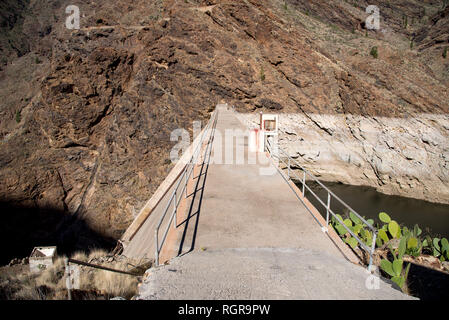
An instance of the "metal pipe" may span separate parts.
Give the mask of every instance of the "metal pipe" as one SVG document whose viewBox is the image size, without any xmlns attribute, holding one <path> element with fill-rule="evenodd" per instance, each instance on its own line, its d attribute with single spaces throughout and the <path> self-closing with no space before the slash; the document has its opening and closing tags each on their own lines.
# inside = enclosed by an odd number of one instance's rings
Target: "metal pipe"
<svg viewBox="0 0 449 320">
<path fill-rule="evenodd" d="M 322 183 L 316 177 L 301 166 L 297 161 L 293 159 L 283 150 L 279 148 L 280 152 L 287 156 L 288 162 L 288 173 L 289 179 L 292 173 L 299 181 L 300 179 L 294 172 L 290 172 L 291 161 L 297 165 L 303 172 L 302 187 L 302 193 L 305 198 L 305 188 L 307 187 L 308 191 L 326 208 L 326 224 L 329 225 L 329 213 L 333 215 L 336 219 L 348 232 L 352 236 L 356 239 L 359 244 L 365 251 L 369 253 L 370 259 L 368 270 L 371 270 L 373 257 L 375 249 L 375 244 L 377 237 L 377 229 L 369 223 L 353 209 L 337 196 Z M 333 197 L 358 217 L 368 228 L 372 230 L 374 234 L 373 241 L 370 248 L 354 234 L 344 222 L 340 220 L 336 214 L 331 210 L 330 205 L 331 197 Z M 306 185 L 306 175 L 309 174 L 318 184 L 321 187 L 328 192 L 328 196 L 327 205 L 314 193 L 310 187 Z M 270 156 L 273 156 L 271 148 L 269 148 Z M 285 163 L 278 155 L 278 159 Z"/>
<path fill-rule="evenodd" d="M 330 190 L 320 181 L 312 174 L 305 169 L 294 159 L 291 160 L 302 170 L 312 177 L 312 179 L 316 182 L 327 191 L 331 193 L 332 196 L 336 199 L 349 210 L 352 212 L 359 218 L 373 231 L 377 230 L 370 224 L 361 216 L 353 209 L 341 199 Z M 290 156 L 283 150 L 279 148 L 279 150 L 283 153 L 288 157 Z"/>
<path fill-rule="evenodd" d="M 373 238 L 371 246 L 370 258 L 368 267 L 368 271 L 371 272 L 371 269 L 373 261 L 373 257 L 375 250 L 375 246 L 377 238 L 377 232 L 375 232 L 373 236 Z"/>
<path fill-rule="evenodd" d="M 170 217 L 169 221 L 167 225 L 167 228 L 166 228 L 162 238 L 160 251 L 162 251 L 162 247 L 165 242 L 166 239 L 169 231 L 170 229 L 170 225 L 174 219 L 174 215 L 173 213 Z"/>
<path fill-rule="evenodd" d="M 330 190 L 320 181 L 312 174 L 305 169 L 294 159 L 292 159 L 292 163 L 293 162 L 302 170 L 312 177 L 312 179 L 316 182 L 327 191 L 331 193 L 332 196 L 336 199 L 349 210 L 352 212 L 359 218 L 373 231 L 377 230 L 370 224 L 361 216 L 353 209 L 336 195 Z M 283 153 L 288 157 L 290 156 L 285 152 L 285 151 L 280 148 L 278 149 Z"/>
<path fill-rule="evenodd" d="M 173 215 L 174 213 L 174 228 L 178 227 L 177 226 L 177 194 L 175 189 L 174 198 L 174 207 L 173 211 L 174 209 Z"/>
<path fill-rule="evenodd" d="M 186 165 L 184 174 L 185 176 L 185 184 L 184 188 L 185 192 L 184 197 L 187 198 L 187 192 L 188 194 L 187 189 L 188 182 L 187 171 L 187 167 Z"/>
<path fill-rule="evenodd" d="M 334 215 L 334 216 L 339 223 L 348 231 L 348 233 L 358 241 L 360 246 L 366 250 L 368 252 L 370 252 L 370 248 L 369 248 L 355 235 L 343 221 L 338 218 L 338 216 Z"/>
<path fill-rule="evenodd" d="M 161 217 L 159 220 L 158 227 L 160 227 L 167 213 L 169 207 L 173 199 L 174 195 L 174 192 L 170 197 L 165 208 Z M 176 188 L 175 189 L 176 191 Z"/>
<path fill-rule="evenodd" d="M 159 266 L 159 250 L 158 246 L 159 248 L 158 239 L 158 232 L 159 228 L 157 227 L 155 231 L 155 265 L 158 266 Z"/>
<path fill-rule="evenodd" d="M 162 224 L 163 220 L 164 219 L 172 200 L 173 200 L 174 194 L 174 193 L 179 186 L 182 179 L 179 179 L 179 180 L 175 188 L 175 190 L 170 197 L 166 206 L 163 212 L 164 212 L 159 221 L 159 226 Z M 189 177 L 193 170 L 194 166 L 193 164 L 190 172 Z M 204 134 L 206 130 L 205 130 L 202 135 L 201 139 L 204 138 Z M 201 140 L 199 144 L 198 143 L 196 150 L 201 144 Z M 193 155 L 192 155 L 191 161 L 192 163 L 195 161 L 192 161 L 193 159 Z M 196 152 L 195 150 L 194 154 Z"/>
<path fill-rule="evenodd" d="M 305 184 L 306 189 L 307 187 L 308 192 L 310 192 L 323 207 L 326 208 L 327 206 L 315 193 L 310 187 Z"/>
<path fill-rule="evenodd" d="M 304 171 L 303 177 L 302 190 L 302 194 L 304 198 L 305 196 L 305 187 L 306 175 L 306 171 Z"/>
<path fill-rule="evenodd" d="M 171 223 L 174 219 L 175 226 L 176 228 L 177 213 L 177 209 L 178 205 L 177 200 L 177 191 L 180 185 L 182 180 L 182 176 L 181 176 L 168 202 L 156 228 L 155 233 L 155 242 L 156 246 L 155 251 L 155 255 L 156 265 L 159 265 L 159 255 L 165 242 Z M 208 131 L 212 123 L 216 124 L 218 115 L 216 110 L 211 117 L 207 125 L 202 134 L 196 147 L 193 151 L 189 161 L 191 167 L 187 175 L 188 168 L 188 163 L 185 168 L 185 172 L 184 189 L 181 193 L 185 190 L 185 195 L 187 198 L 187 184 L 190 177 L 194 171 L 195 165 L 201 150 L 201 146 L 203 145 L 203 141 L 206 135 L 206 131 L 209 135 L 209 143 L 212 136 L 212 130 Z M 170 217 L 170 220 L 165 231 L 159 248 L 158 232 L 166 215 L 169 207 L 173 199 L 175 200 L 174 205 L 173 212 Z"/>
<path fill-rule="evenodd" d="M 98 269 L 100 269 L 112 272 L 130 275 L 135 276 L 139 276 L 135 273 L 129 272 L 121 270 L 119 270 L 102 266 L 89 263 L 77 260 L 72 259 L 68 259 L 68 260 L 70 263 L 74 263 L 80 265 L 82 265 Z"/>
</svg>

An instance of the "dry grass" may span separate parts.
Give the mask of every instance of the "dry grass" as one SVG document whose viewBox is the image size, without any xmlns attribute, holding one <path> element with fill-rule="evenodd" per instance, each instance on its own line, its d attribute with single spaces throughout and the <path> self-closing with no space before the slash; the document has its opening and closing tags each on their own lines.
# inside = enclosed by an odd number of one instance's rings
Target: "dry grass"
<svg viewBox="0 0 449 320">
<path fill-rule="evenodd" d="M 137 294 L 137 288 L 138 282 L 136 277 L 129 275 L 110 272 L 102 270 L 98 270 L 100 271 L 95 272 L 94 279 L 94 286 L 101 291 L 113 296 L 119 296 L 128 299 L 132 298 L 133 296 Z M 125 263 L 118 263 L 114 265 L 114 268 L 121 270 L 127 270 Z"/>
<path fill-rule="evenodd" d="M 90 261 L 92 259 L 96 259 L 107 256 L 108 254 L 105 250 L 101 249 L 94 249 L 89 253 L 88 260 Z"/>
<path fill-rule="evenodd" d="M 88 257 L 85 252 L 83 252 L 77 251 L 79 252 L 75 252 L 71 257 L 72 259 L 86 262 L 88 261 Z"/>
<path fill-rule="evenodd" d="M 15 301 L 16 300 L 45 300 L 45 296 L 39 288 L 35 286 L 31 285 L 31 286 L 24 287 L 14 294 Z"/>
<path fill-rule="evenodd" d="M 16 280 L 15 278 L 13 291 L 11 292 L 13 299 L 18 300 L 44 300 L 45 298 L 42 292 L 36 284 L 34 277 L 26 274 L 24 275 L 19 275 Z"/>
<path fill-rule="evenodd" d="M 62 290 L 65 288 L 64 275 L 65 269 L 64 262 L 64 258 L 61 257 L 56 259 L 52 267 L 42 271 L 35 279 L 36 285 L 39 286 L 46 286 L 56 291 L 58 290 Z"/>
<path fill-rule="evenodd" d="M 37 274 L 30 274 L 28 266 L 23 266 L 21 270 L 16 273 L 12 273 L 0 275 L 0 299 L 15 300 L 54 300 L 67 299 L 67 295 L 64 260 L 64 257 L 58 257 L 51 267 Z M 80 270 L 80 292 L 83 293 L 81 299 L 89 299 L 110 298 L 118 296 L 122 297 L 126 299 L 130 299 L 137 294 L 138 279 L 134 276 L 117 273 L 84 266 L 79 266 Z M 98 260 L 93 263 L 120 270 L 129 270 L 129 265 L 128 261 L 123 261 L 101 262 L 107 260 L 107 252 L 103 250 L 94 250 L 88 255 L 82 252 L 77 252 L 70 258 L 82 261 Z"/>
</svg>

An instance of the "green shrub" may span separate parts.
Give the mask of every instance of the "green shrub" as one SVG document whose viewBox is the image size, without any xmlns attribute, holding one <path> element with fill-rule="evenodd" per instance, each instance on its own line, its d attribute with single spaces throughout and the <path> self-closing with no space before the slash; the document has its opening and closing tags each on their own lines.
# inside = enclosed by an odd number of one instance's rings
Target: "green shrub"
<svg viewBox="0 0 449 320">
<path fill-rule="evenodd" d="M 388 245 L 390 250 L 395 258 L 393 262 L 386 260 L 382 262 L 381 268 L 392 277 L 393 281 L 404 290 L 404 286 L 408 273 L 409 265 L 404 271 L 402 267 L 402 257 L 405 255 L 417 257 L 424 253 L 429 253 L 443 261 L 449 261 L 449 241 L 445 238 L 440 239 L 427 236 L 423 239 L 422 236 L 422 229 L 417 225 L 410 229 L 405 226 L 402 227 L 385 212 L 380 212 L 379 215 L 380 224 L 375 224 L 373 220 L 364 218 L 367 223 L 377 228 L 378 230 L 375 247 L 379 248 Z M 366 246 L 371 247 L 374 236 L 373 232 L 369 228 L 356 214 L 349 212 L 349 218 L 344 218 L 338 214 L 330 217 L 329 227 L 337 232 L 344 242 L 354 249 L 359 246 L 359 242 L 352 234 L 358 237 Z M 391 244 L 393 239 L 399 239 L 399 244 L 397 249 L 393 250 Z M 348 233 L 348 228 L 352 233 Z"/>
<path fill-rule="evenodd" d="M 264 81 L 265 80 L 265 76 L 264 69 L 262 66 L 260 72 L 260 77 L 261 81 Z"/>
<path fill-rule="evenodd" d="M 448 260 L 449 262 L 449 242 L 446 238 L 442 238 L 441 241 L 439 238 L 435 238 L 432 240 L 429 235 L 423 242 L 423 246 L 429 247 L 431 251 L 433 256 L 438 258 L 441 260 L 439 261 L 444 261 Z"/>
<path fill-rule="evenodd" d="M 358 243 L 358 241 L 353 237 L 349 237 L 351 238 L 348 238 L 344 241 L 349 245 L 353 248 L 353 249 L 357 247 Z"/>
<path fill-rule="evenodd" d="M 393 238 L 400 238 L 401 236 L 401 229 L 397 222 L 393 220 L 388 225 L 388 230 L 390 234 Z"/>
<path fill-rule="evenodd" d="M 447 58 L 448 47 L 445 47 L 443 51 L 443 55 L 442 53 L 443 58 L 447 59 L 445 58 Z"/>
<path fill-rule="evenodd" d="M 406 283 L 410 267 L 410 262 L 404 270 L 403 266 L 403 262 L 402 258 L 404 254 L 405 249 L 405 239 L 401 241 L 399 247 L 398 254 L 396 255 L 393 249 L 390 246 L 390 251 L 393 257 L 393 261 L 391 262 L 385 259 L 382 259 L 380 265 L 381 269 L 390 276 L 392 281 L 400 287 L 402 291 L 406 292 Z"/>
<path fill-rule="evenodd" d="M 384 212 L 380 212 L 379 215 L 380 222 L 381 221 L 385 223 L 389 223 L 391 220 L 390 216 L 386 213 Z"/>
<path fill-rule="evenodd" d="M 422 234 L 422 230 L 420 229 L 418 225 L 415 225 L 413 229 L 409 230 L 407 227 L 403 227 L 402 232 L 402 236 L 401 241 L 403 238 L 405 243 L 406 241 L 406 254 L 416 257 L 420 255 L 421 255 L 423 247 L 424 247 L 424 243 L 421 241 L 420 236 Z"/>
<path fill-rule="evenodd" d="M 15 119 L 17 123 L 20 123 L 21 121 L 21 112 L 19 109 L 16 113 Z"/>
<path fill-rule="evenodd" d="M 376 46 L 372 47 L 372 48 L 370 52 L 370 55 L 377 59 L 378 57 L 378 50 L 377 46 Z"/>
</svg>

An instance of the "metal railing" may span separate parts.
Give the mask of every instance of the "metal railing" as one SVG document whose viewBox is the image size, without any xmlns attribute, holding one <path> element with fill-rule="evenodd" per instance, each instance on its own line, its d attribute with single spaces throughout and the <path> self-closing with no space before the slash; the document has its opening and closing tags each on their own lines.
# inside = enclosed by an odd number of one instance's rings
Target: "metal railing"
<svg viewBox="0 0 449 320">
<path fill-rule="evenodd" d="M 179 205 L 181 201 L 181 197 L 188 198 L 187 189 L 187 185 L 196 163 L 200 154 L 205 137 L 209 132 L 209 138 L 208 143 L 209 145 L 213 136 L 211 127 L 214 127 L 217 119 L 218 112 L 216 109 L 211 116 L 207 125 L 202 132 L 198 144 L 193 152 L 182 173 L 178 178 L 178 182 L 175 187 L 169 198 L 165 208 L 155 230 L 155 263 L 157 267 L 159 264 L 159 257 L 168 234 L 172 222 L 174 222 L 174 227 L 177 227 L 176 223 L 177 219 L 176 218 Z M 161 241 L 159 241 L 159 231 L 169 209 L 173 203 L 173 210 L 169 218 L 169 221 L 165 230 Z M 177 190 L 181 187 L 180 191 Z"/>
<path fill-rule="evenodd" d="M 330 214 L 347 230 L 350 235 L 356 239 L 361 248 L 362 248 L 368 253 L 370 258 L 369 260 L 368 271 L 371 271 L 372 261 L 373 263 L 373 257 L 378 230 L 369 223 L 353 209 L 330 190 L 313 175 L 300 165 L 296 160 L 292 158 L 283 150 L 277 146 L 278 150 L 288 159 L 287 164 L 280 155 L 274 154 L 269 141 L 267 141 L 267 148 L 271 157 L 275 157 L 285 164 L 288 172 L 288 179 L 291 180 L 292 176 L 301 181 L 302 189 L 302 196 L 305 197 L 306 188 L 326 210 L 326 228 L 329 228 L 329 216 Z M 369 247 L 334 213 L 330 206 L 332 197 L 333 198 L 355 215 L 373 232 L 372 242 L 371 247 Z M 306 183 L 308 176 L 327 192 L 327 203 L 324 203 L 320 198 Z M 300 169 L 303 173 L 302 177 L 299 177 L 292 169 L 292 163 L 295 164 L 295 169 Z"/>
</svg>

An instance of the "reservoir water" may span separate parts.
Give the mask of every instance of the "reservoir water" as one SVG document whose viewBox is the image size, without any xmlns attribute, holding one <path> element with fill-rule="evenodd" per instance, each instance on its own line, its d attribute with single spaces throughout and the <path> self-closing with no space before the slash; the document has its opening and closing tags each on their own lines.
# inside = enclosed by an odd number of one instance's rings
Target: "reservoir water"
<svg viewBox="0 0 449 320">
<path fill-rule="evenodd" d="M 434 236 L 449 238 L 449 205 L 429 202 L 411 198 L 383 194 L 370 187 L 346 185 L 339 183 L 327 182 L 323 182 L 330 190 L 344 201 L 361 215 L 379 222 L 378 217 L 379 212 L 386 212 L 401 225 L 412 227 L 417 223 L 425 233 Z M 316 182 L 306 182 L 325 204 L 327 202 L 327 192 L 320 186 Z M 306 196 L 325 218 L 326 211 L 310 192 L 306 192 Z M 347 209 L 332 198 L 331 203 L 331 207 L 334 212 L 340 214 L 347 213 Z M 301 189 L 301 182 L 296 183 Z"/>
</svg>

